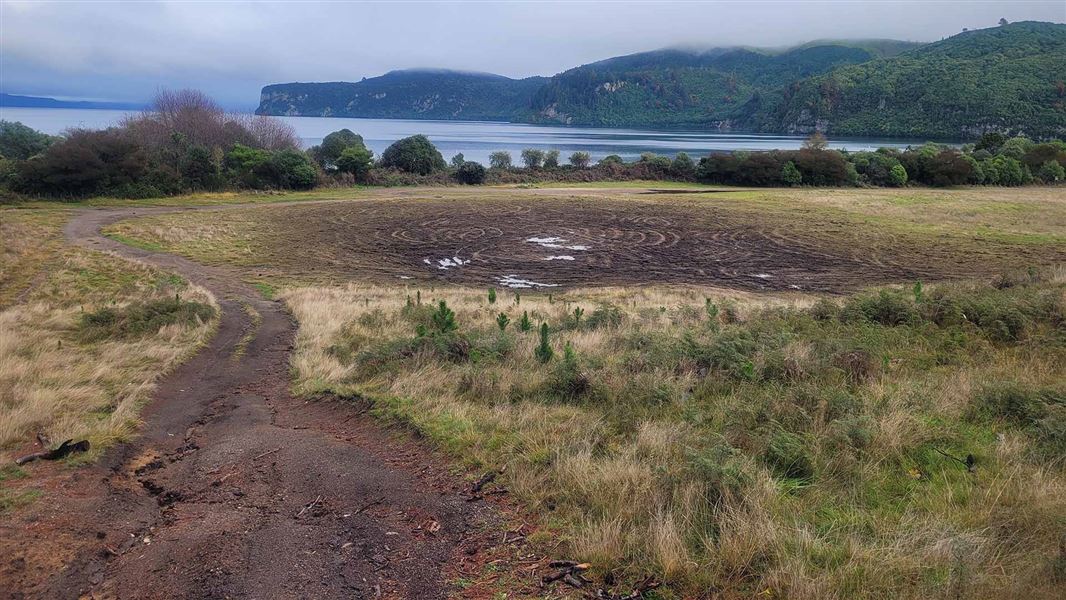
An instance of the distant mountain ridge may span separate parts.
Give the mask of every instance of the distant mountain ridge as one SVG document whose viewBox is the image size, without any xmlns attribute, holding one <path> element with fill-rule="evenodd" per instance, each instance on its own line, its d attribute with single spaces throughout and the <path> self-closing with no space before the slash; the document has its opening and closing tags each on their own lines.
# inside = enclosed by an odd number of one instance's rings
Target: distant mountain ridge
<svg viewBox="0 0 1066 600">
<path fill-rule="evenodd" d="M 29 96 L 0 93 L 0 106 L 5 107 L 34 108 L 64 108 L 87 109 L 134 110 L 140 110 L 146 107 L 144 103 L 133 103 L 90 101 L 75 101 L 59 100 L 48 97 Z"/>
<path fill-rule="evenodd" d="M 931 44 L 886 40 L 820 40 L 783 50 L 736 47 L 704 49 L 664 49 L 616 57 L 576 67 L 551 77 L 509 78 L 493 74 L 424 69 L 392 72 L 355 83 L 293 83 L 265 86 L 257 114 L 427 119 L 495 120 L 589 126 L 638 127 L 673 127 L 785 133 L 827 132 L 845 135 L 940 137 L 971 137 L 992 130 L 1041 136 L 1066 135 L 1066 89 L 1066 24 L 1024 22 L 963 33 Z"/>
</svg>

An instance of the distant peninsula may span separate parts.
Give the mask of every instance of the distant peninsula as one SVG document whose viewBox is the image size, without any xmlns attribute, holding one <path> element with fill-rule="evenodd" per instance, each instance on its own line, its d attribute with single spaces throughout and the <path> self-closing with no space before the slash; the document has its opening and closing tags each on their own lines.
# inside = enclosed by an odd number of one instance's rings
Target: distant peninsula
<svg viewBox="0 0 1066 600">
<path fill-rule="evenodd" d="M 104 102 L 98 101 L 70 101 L 44 97 L 29 96 L 0 93 L 0 107 L 39 108 L 103 109 L 118 110 L 142 110 L 147 106 L 143 103 Z"/>
</svg>

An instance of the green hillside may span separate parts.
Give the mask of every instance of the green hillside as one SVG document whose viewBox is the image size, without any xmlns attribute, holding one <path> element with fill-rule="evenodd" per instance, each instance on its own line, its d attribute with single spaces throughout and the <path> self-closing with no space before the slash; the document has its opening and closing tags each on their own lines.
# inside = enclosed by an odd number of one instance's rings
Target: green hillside
<svg viewBox="0 0 1066 600">
<path fill-rule="evenodd" d="M 972 138 L 986 131 L 1019 132 L 1038 137 L 1064 135 L 1066 128 L 1066 25 L 1048 23 L 1022 22 L 994 28 L 971 31 L 892 57 L 836 68 L 829 72 L 784 86 L 772 93 L 755 96 L 738 114 L 734 123 L 738 128 L 772 132 L 807 132 L 818 129 L 841 135 L 871 135 Z"/>
<path fill-rule="evenodd" d="M 734 113 L 760 90 L 771 90 L 803 77 L 824 73 L 837 66 L 866 62 L 877 56 L 872 51 L 858 47 L 831 43 L 795 49 L 780 53 L 747 49 L 718 49 L 700 54 L 678 50 L 662 50 L 612 59 L 575 68 L 555 76 L 535 93 L 527 118 L 532 121 L 599 126 L 726 126 Z"/>
</svg>

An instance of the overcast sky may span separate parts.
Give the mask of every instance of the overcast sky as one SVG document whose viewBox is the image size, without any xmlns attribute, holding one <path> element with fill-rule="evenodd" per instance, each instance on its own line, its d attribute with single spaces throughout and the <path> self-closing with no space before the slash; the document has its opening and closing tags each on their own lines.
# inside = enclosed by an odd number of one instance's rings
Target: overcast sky
<svg viewBox="0 0 1066 600">
<path fill-rule="evenodd" d="M 723 2 L 380 2 L 104 2 L 0 1 L 0 91 L 19 94 L 131 101 L 145 100 L 159 86 L 201 88 L 232 108 L 256 106 L 261 86 L 276 82 L 357 80 L 400 68 L 437 67 L 493 72 L 509 76 L 550 75 L 570 67 L 613 56 L 676 45 L 719 46 L 741 45 L 778 47 L 824 38 L 888 38 L 931 42 L 967 29 L 994 26 L 999 19 L 1066 22 L 1066 0 L 1032 1 L 879 2 L 855 0 L 844 2 L 769 1 Z"/>
</svg>

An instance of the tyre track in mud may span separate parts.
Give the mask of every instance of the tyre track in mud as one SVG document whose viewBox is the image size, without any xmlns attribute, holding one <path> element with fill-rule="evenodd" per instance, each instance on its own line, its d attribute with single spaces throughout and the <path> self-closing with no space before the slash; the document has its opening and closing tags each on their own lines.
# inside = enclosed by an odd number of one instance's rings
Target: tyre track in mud
<svg viewBox="0 0 1066 600">
<path fill-rule="evenodd" d="M 142 435 L 132 443 L 112 447 L 97 464 L 74 472 L 67 482 L 17 516 L 0 520 L 3 553 L 0 562 L 0 596 L 14 598 L 438 598 L 448 594 L 447 572 L 479 551 L 480 532 L 492 527 L 500 516 L 489 505 L 467 502 L 462 481 L 418 443 L 380 428 L 356 404 L 332 400 L 308 401 L 290 397 L 289 361 L 296 325 L 281 303 L 264 299 L 229 270 L 200 265 L 177 256 L 130 247 L 100 235 L 101 228 L 122 218 L 175 211 L 169 208 L 80 211 L 65 228 L 67 243 L 114 253 L 174 272 L 214 293 L 222 309 L 217 334 L 197 354 L 161 380 L 153 400 L 144 410 Z M 244 307 L 251 307 L 260 317 L 255 320 Z"/>
</svg>

